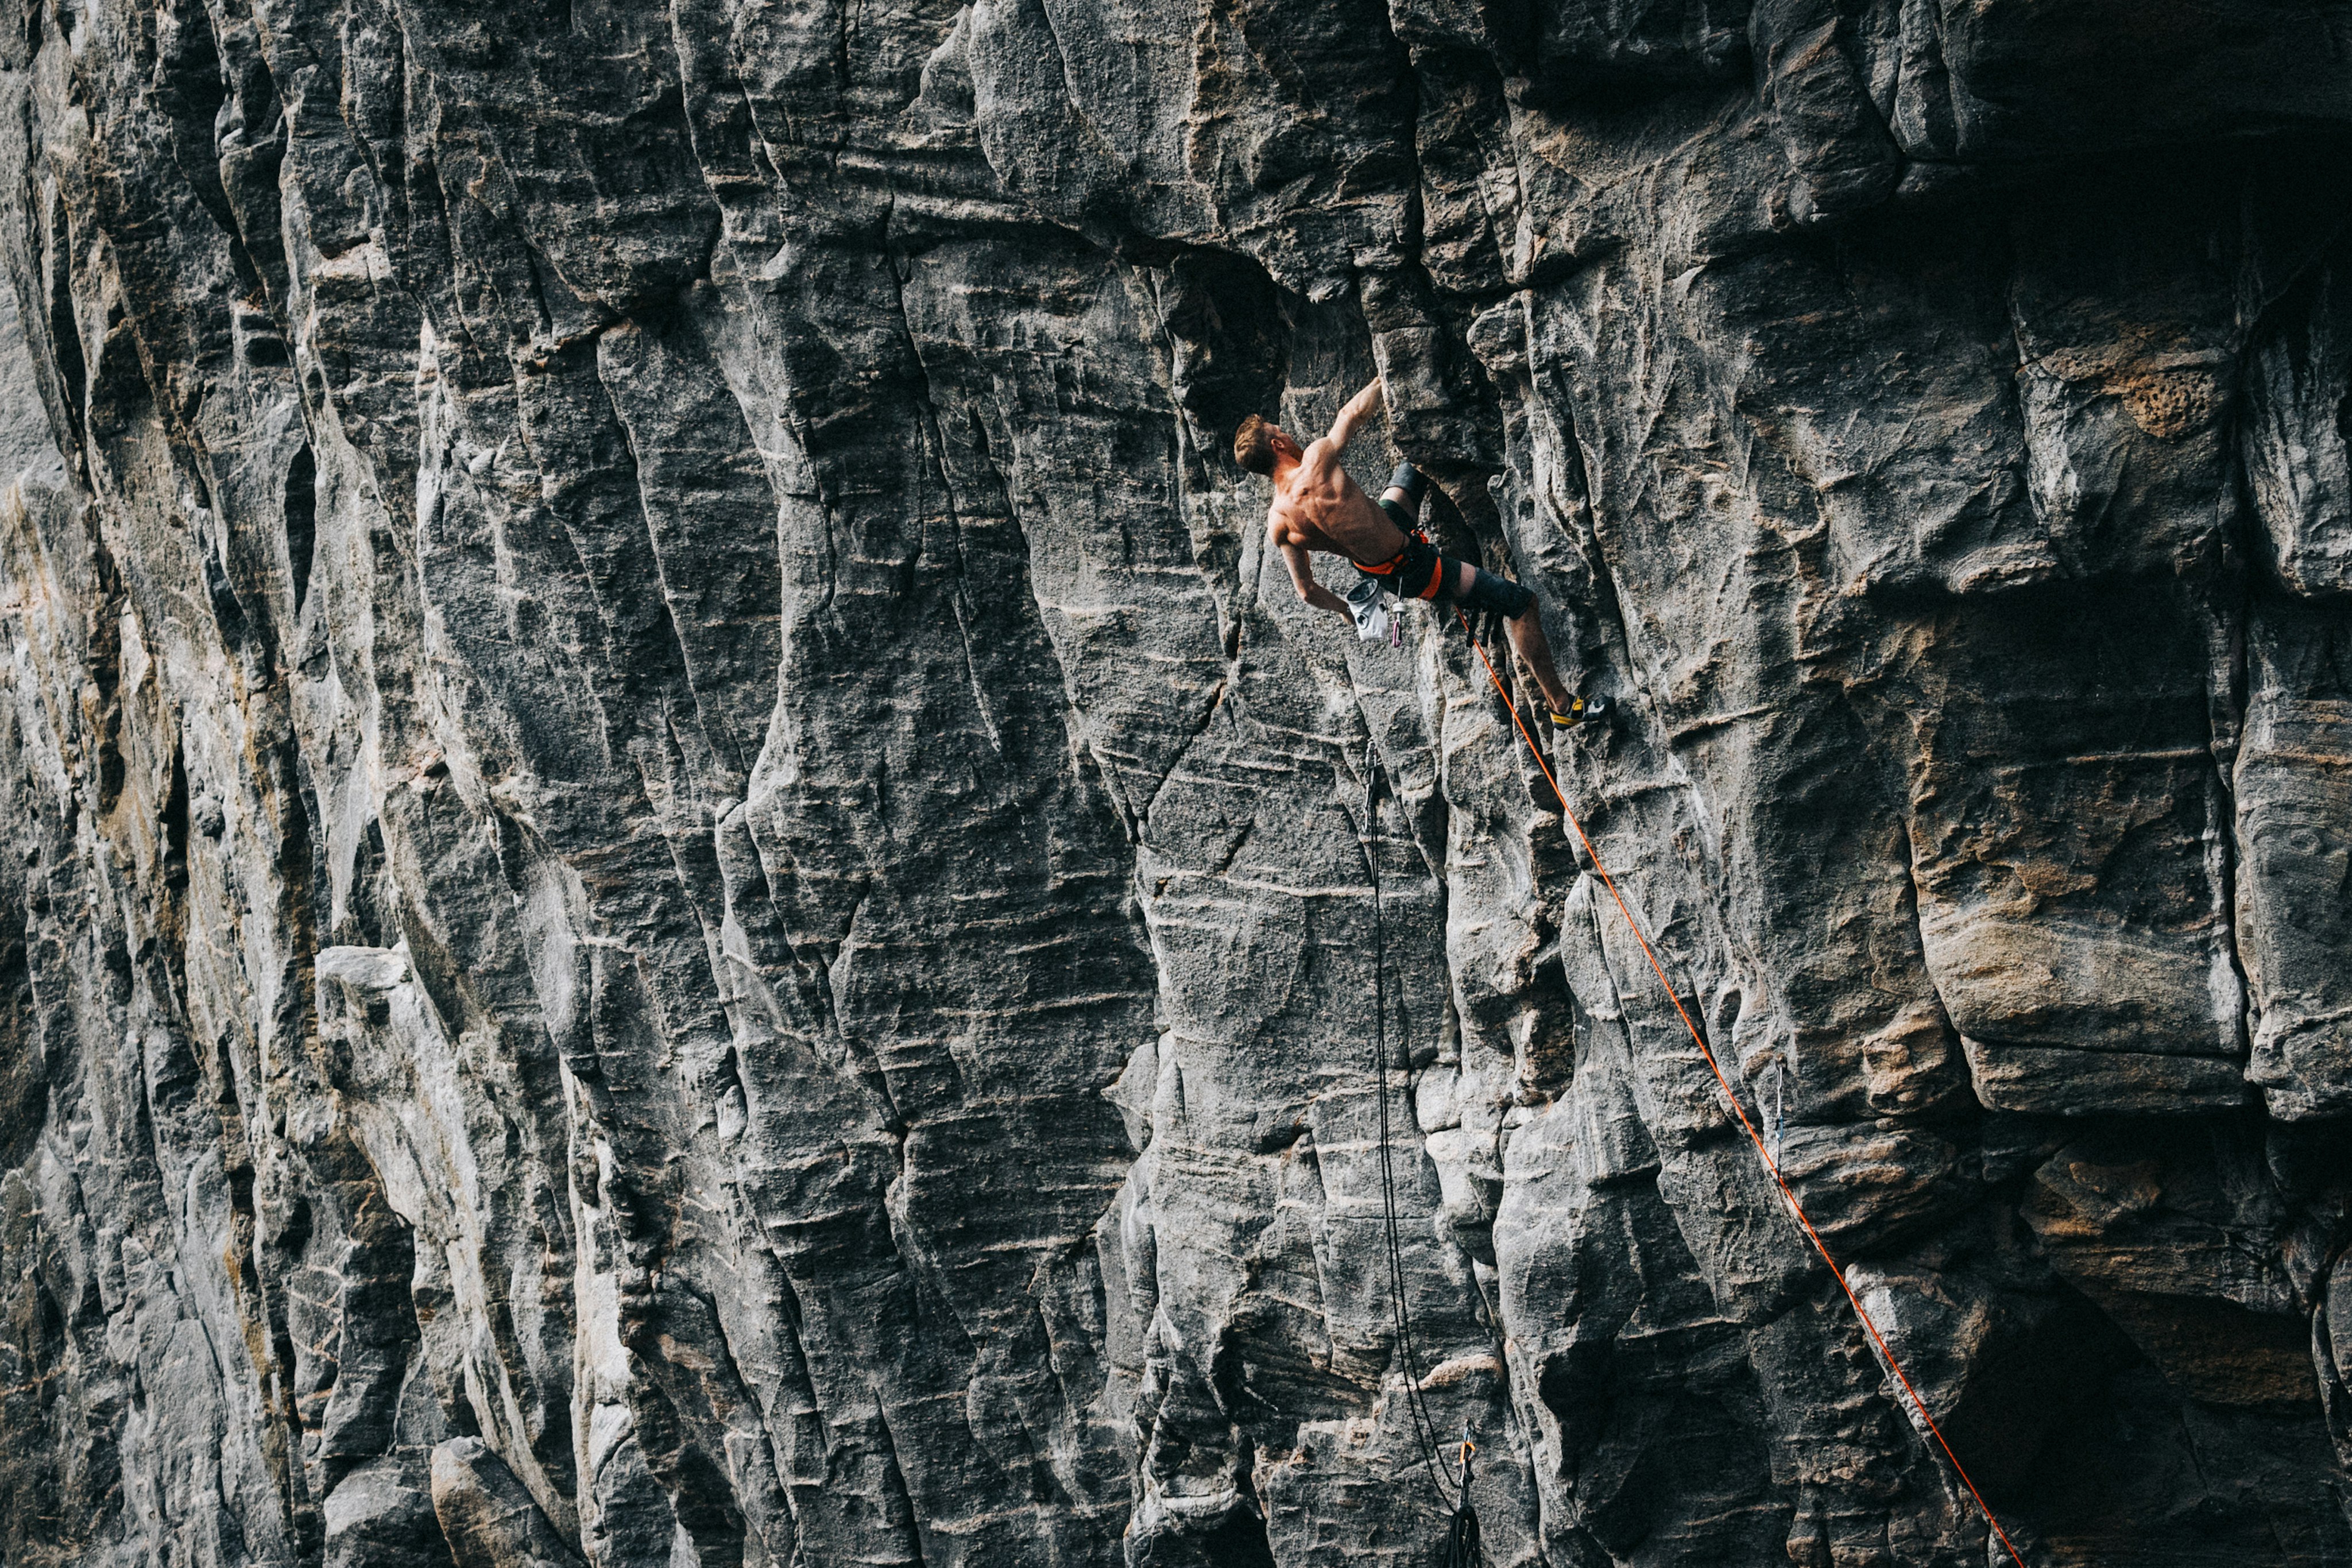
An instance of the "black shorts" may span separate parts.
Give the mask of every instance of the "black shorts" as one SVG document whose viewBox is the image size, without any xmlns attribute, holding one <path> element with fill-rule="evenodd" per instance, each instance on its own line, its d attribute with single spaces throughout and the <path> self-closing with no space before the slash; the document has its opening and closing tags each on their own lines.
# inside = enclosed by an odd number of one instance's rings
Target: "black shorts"
<svg viewBox="0 0 2352 1568">
<path fill-rule="evenodd" d="M 1383 497 L 1376 503 L 1406 536 L 1406 545 L 1395 557 L 1377 566 L 1356 565 L 1359 572 L 1381 582 L 1400 597 L 1433 600 L 1439 597 L 1450 574 L 1444 570 L 1444 559 L 1419 531 L 1416 520 L 1403 506 Z"/>
<path fill-rule="evenodd" d="M 1408 537 L 1404 549 L 1388 561 L 1373 567 L 1358 565 L 1359 573 L 1381 582 L 1398 595 L 1439 602 L 1456 602 L 1474 613 L 1495 609 L 1507 619 L 1517 619 L 1534 603 L 1534 594 L 1521 585 L 1473 567 L 1473 585 L 1466 593 L 1455 593 L 1453 587 L 1460 580 L 1462 563 L 1442 555 L 1418 530 L 1415 519 L 1402 505 L 1382 497 L 1377 504 Z"/>
</svg>

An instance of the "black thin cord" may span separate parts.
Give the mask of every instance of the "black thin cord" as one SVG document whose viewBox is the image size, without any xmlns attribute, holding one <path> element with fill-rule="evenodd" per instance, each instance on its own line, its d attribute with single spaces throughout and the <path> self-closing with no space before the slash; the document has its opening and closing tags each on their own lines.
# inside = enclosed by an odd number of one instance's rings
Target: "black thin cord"
<svg viewBox="0 0 2352 1568">
<path fill-rule="evenodd" d="M 1392 1136 L 1387 1093 L 1384 905 L 1378 860 L 1378 771 L 1374 745 L 1367 739 L 1364 850 L 1374 899 L 1375 945 L 1375 1023 L 1372 1055 L 1379 1130 L 1379 1166 L 1383 1213 L 1383 1259 L 1389 1276 L 1391 1322 L 1397 1333 L 1407 1393 L 1406 1406 L 1422 1458 L 1443 1490 L 1434 1458 L 1433 1427 L 1427 1426 L 1418 1395 L 1417 1360 L 1412 1344 L 1409 1312 L 1404 1298 L 1391 1153 Z"/>
<path fill-rule="evenodd" d="M 1468 1510 L 1468 1464 L 1465 1455 L 1458 1482 L 1445 1473 L 1436 1422 L 1425 1405 L 1407 1298 L 1397 1210 L 1387 1078 L 1384 903 L 1379 871 L 1378 810 L 1381 773 L 1374 744 L 1368 738 L 1366 757 L 1365 850 L 1374 899 L 1375 937 L 1375 1022 L 1372 1063 L 1378 1109 L 1380 1168 L 1383 1209 L 1384 1250 L 1388 1266 L 1392 1312 L 1406 1391 L 1406 1406 L 1420 1456 L 1440 1494 L 1454 1511 L 1448 1550 L 1450 1563 Z M 1477 1528 L 1474 1516 L 1467 1526 L 1474 1549 Z M 1405 1069 L 1410 1074 L 1409 1036 Z"/>
</svg>

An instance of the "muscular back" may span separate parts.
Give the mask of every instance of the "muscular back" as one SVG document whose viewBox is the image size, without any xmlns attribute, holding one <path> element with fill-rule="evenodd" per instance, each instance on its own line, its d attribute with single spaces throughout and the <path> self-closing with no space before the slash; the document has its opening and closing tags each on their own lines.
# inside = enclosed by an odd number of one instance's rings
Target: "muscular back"
<svg viewBox="0 0 2352 1568">
<path fill-rule="evenodd" d="M 1328 436 L 1306 446 L 1297 467 L 1276 488 L 1268 516 L 1269 533 L 1276 542 L 1345 556 L 1360 564 L 1372 565 L 1391 559 L 1405 545 L 1405 536 L 1348 475 L 1339 461 L 1339 445 Z"/>
</svg>

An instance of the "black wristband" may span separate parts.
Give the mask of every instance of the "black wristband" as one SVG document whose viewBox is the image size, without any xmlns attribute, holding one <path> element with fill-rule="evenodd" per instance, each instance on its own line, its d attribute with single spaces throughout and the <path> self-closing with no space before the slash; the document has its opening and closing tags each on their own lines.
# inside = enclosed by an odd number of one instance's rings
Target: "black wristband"
<svg viewBox="0 0 2352 1568">
<path fill-rule="evenodd" d="M 1417 511 L 1425 495 L 1428 483 L 1426 477 L 1410 461 L 1398 464 L 1391 476 L 1389 487 L 1403 490 L 1413 508 Z"/>
</svg>

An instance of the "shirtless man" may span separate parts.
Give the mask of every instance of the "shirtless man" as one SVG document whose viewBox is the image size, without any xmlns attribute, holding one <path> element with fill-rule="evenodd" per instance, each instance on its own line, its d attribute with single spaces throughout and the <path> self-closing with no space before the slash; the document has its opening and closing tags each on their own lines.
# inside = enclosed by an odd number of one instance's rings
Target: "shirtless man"
<svg viewBox="0 0 2352 1568">
<path fill-rule="evenodd" d="M 1571 695 L 1558 675 L 1530 590 L 1467 563 L 1443 557 L 1417 533 L 1417 513 L 1428 482 L 1410 462 L 1399 465 L 1376 506 L 1340 466 L 1339 456 L 1358 427 L 1383 401 L 1377 378 L 1343 406 L 1327 435 L 1302 449 L 1291 435 L 1255 413 L 1243 420 L 1234 438 L 1234 457 L 1239 465 L 1274 480 L 1274 494 L 1267 518 L 1269 541 L 1280 550 L 1300 599 L 1355 621 L 1349 601 L 1319 583 L 1312 575 L 1310 551 L 1340 555 L 1354 563 L 1361 580 L 1351 600 L 1370 601 L 1381 586 L 1402 596 L 1449 601 L 1470 612 L 1500 612 L 1509 641 L 1544 692 L 1554 725 L 1567 727 L 1600 714 Z"/>
</svg>

